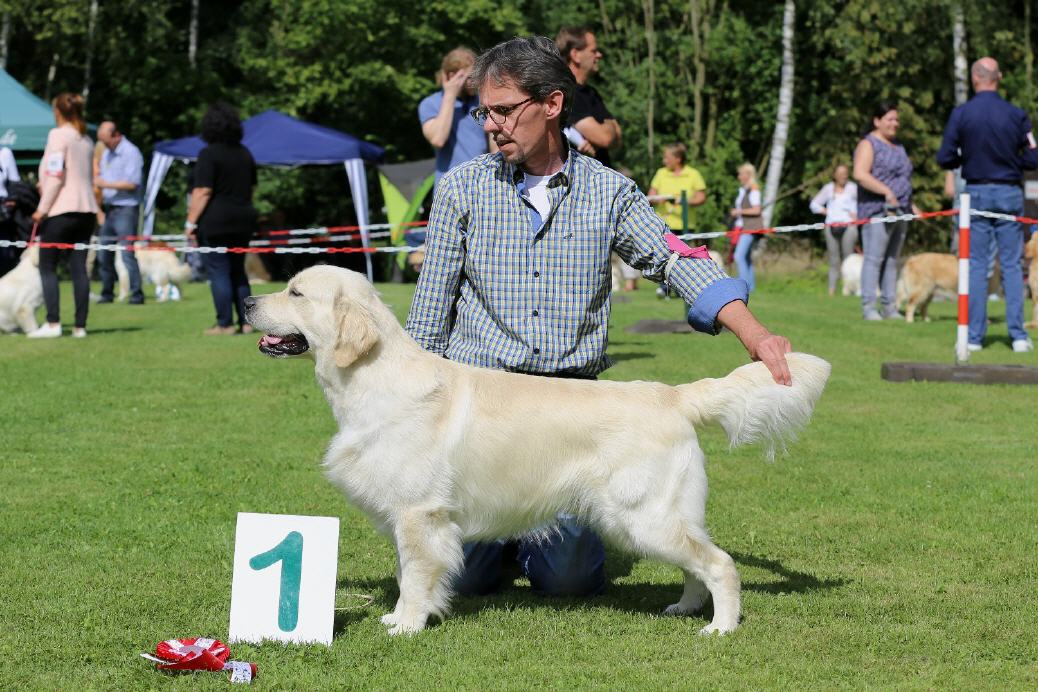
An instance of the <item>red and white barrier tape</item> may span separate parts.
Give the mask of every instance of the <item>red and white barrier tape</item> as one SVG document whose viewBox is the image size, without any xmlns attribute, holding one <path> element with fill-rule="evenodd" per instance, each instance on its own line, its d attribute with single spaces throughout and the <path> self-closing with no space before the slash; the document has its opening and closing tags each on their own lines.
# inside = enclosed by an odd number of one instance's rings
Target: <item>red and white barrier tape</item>
<svg viewBox="0 0 1038 692">
<path fill-rule="evenodd" d="M 315 242 L 336 242 L 356 240 L 358 236 L 349 235 L 330 235 L 326 238 L 289 238 L 274 240 L 260 239 L 252 242 L 249 247 L 200 247 L 184 245 L 151 247 L 147 249 L 192 253 L 279 254 L 307 254 L 388 253 L 413 252 L 415 248 L 407 246 L 373 247 L 338 247 L 292 246 Z M 721 237 L 733 238 L 743 234 L 760 235 L 824 230 L 827 226 L 844 227 L 874 223 L 891 223 L 957 215 L 958 209 L 942 211 L 891 215 L 831 224 L 820 222 L 768 228 L 750 231 L 738 230 L 683 234 L 679 237 L 683 240 L 697 240 Z M 105 250 L 109 251 L 143 249 L 119 244 L 81 243 L 38 243 L 39 247 L 78 250 Z M 971 211 L 971 215 L 1020 221 L 1026 223 L 1038 223 L 1038 220 L 989 212 Z M 26 247 L 28 242 L 0 240 L 0 247 Z M 327 227 L 328 229 L 357 227 Z M 291 229 L 311 231 L 315 229 Z"/>
</svg>

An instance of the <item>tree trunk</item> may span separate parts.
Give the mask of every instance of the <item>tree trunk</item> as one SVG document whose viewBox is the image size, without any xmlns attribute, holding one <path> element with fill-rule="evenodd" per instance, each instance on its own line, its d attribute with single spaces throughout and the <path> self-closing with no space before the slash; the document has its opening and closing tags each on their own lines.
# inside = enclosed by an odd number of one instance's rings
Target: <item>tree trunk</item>
<svg viewBox="0 0 1038 692">
<path fill-rule="evenodd" d="M 44 100 L 50 103 L 51 97 L 51 91 L 54 80 L 56 76 L 56 72 L 59 60 L 59 55 L 56 51 L 52 56 L 52 60 L 48 69 Z"/>
<path fill-rule="evenodd" d="M 953 49 L 955 84 L 955 101 L 958 106 L 968 101 L 968 90 L 969 84 L 967 64 L 967 49 L 963 6 L 961 2 L 956 2 L 952 7 L 953 33 Z M 1024 4 L 1029 6 L 1029 0 Z"/>
<path fill-rule="evenodd" d="M 10 11 L 4 11 L 2 21 L 0 25 L 0 69 L 6 70 L 9 48 L 9 39 L 11 19 Z"/>
<path fill-rule="evenodd" d="M 693 130 L 691 148 L 693 157 L 698 157 L 703 145 L 704 95 L 706 83 L 707 64 L 709 57 L 708 41 L 712 27 L 712 19 L 717 0 L 689 0 L 689 20 L 692 36 L 694 79 L 692 86 L 693 102 Z"/>
<path fill-rule="evenodd" d="M 794 62 L 793 43 L 795 23 L 795 0 L 785 0 L 783 17 L 782 40 L 783 47 L 781 77 L 775 127 L 767 172 L 763 201 L 764 207 L 762 211 L 764 226 L 770 226 L 780 183 L 789 128 L 789 123 L 792 106 L 794 81 Z"/>
<path fill-rule="evenodd" d="M 88 22 L 87 35 L 86 54 L 84 70 L 84 83 L 82 91 L 85 106 L 88 101 L 91 87 L 92 66 L 94 51 L 94 41 L 97 18 L 99 7 L 98 0 L 91 0 L 90 4 Z"/>
<path fill-rule="evenodd" d="M 646 116 L 647 134 L 648 162 L 651 170 L 655 158 L 654 149 L 655 86 L 655 47 L 656 37 L 654 25 L 654 0 L 643 0 L 643 9 L 648 55 L 648 100 Z"/>
<path fill-rule="evenodd" d="M 200 0 L 191 0 L 191 11 L 189 28 L 188 47 L 188 55 L 189 63 L 192 68 L 196 67 L 197 46 L 198 40 L 199 6 Z"/>
<path fill-rule="evenodd" d="M 1025 0 L 1024 5 L 1024 35 L 1025 57 L 1025 75 L 1026 95 L 1028 107 L 1032 106 L 1033 80 L 1033 70 L 1034 56 L 1031 41 L 1031 23 L 1032 19 L 1031 10 L 1032 0 Z"/>
</svg>

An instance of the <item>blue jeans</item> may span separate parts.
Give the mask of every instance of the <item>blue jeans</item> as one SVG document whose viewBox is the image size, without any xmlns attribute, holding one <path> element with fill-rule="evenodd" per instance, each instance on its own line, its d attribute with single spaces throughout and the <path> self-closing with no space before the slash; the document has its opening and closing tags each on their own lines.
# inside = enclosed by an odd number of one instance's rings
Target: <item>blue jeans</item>
<svg viewBox="0 0 1038 692">
<path fill-rule="evenodd" d="M 883 316 L 896 314 L 896 297 L 897 265 L 907 226 L 906 220 L 892 223 L 870 223 L 862 225 L 861 236 L 863 251 L 863 261 L 861 279 L 861 291 L 863 312 L 867 314 L 876 310 L 877 290 L 878 288 Z"/>
<path fill-rule="evenodd" d="M 578 525 L 573 517 L 564 515 L 559 517 L 558 529 L 542 540 L 523 538 L 518 541 L 517 561 L 522 572 L 530 581 L 535 592 L 549 596 L 590 596 L 603 592 L 606 581 L 604 567 L 605 556 L 603 544 L 595 532 Z M 501 586 L 505 541 L 495 541 L 487 543 L 469 543 L 464 546 L 464 571 L 455 579 L 454 588 L 461 595 L 484 595 L 498 590 Z"/>
<path fill-rule="evenodd" d="M 752 234 L 741 234 L 738 239 L 734 253 L 734 260 L 737 266 L 737 277 L 745 280 L 749 287 L 750 292 L 755 291 L 755 278 L 751 256 L 752 249 L 756 241 L 761 236 Z"/>
<path fill-rule="evenodd" d="M 969 314 L 968 342 L 982 345 L 987 329 L 988 266 L 992 243 L 997 247 L 1002 273 L 1002 283 L 1005 295 L 1006 319 L 1009 335 L 1012 340 L 1027 339 L 1027 334 L 1023 326 L 1023 279 L 1021 261 L 1024 236 L 1021 224 L 1015 221 L 998 220 L 974 216 L 971 220 L 970 232 Z M 967 185 L 966 190 L 970 195 L 972 209 L 996 212 L 1019 216 L 1023 214 L 1023 192 L 1019 186 L 994 184 Z"/>
<path fill-rule="evenodd" d="M 243 327 L 246 322 L 244 306 L 244 300 L 251 295 L 248 279 L 244 267 L 245 255 L 234 253 L 201 253 L 207 271 L 216 314 L 217 325 L 224 327 L 233 325 L 232 305 L 237 312 L 239 325 Z"/>
<path fill-rule="evenodd" d="M 136 234 L 139 206 L 109 206 L 105 216 L 105 222 L 99 232 L 100 242 L 106 244 L 118 243 L 131 246 L 134 241 L 127 239 Z M 102 299 L 110 301 L 114 296 L 114 286 L 117 278 L 114 252 L 106 250 L 99 250 L 98 257 L 102 287 L 101 293 Z M 130 250 L 122 250 L 121 256 L 129 277 L 129 299 L 134 302 L 144 301 L 140 271 L 134 252 Z"/>
</svg>

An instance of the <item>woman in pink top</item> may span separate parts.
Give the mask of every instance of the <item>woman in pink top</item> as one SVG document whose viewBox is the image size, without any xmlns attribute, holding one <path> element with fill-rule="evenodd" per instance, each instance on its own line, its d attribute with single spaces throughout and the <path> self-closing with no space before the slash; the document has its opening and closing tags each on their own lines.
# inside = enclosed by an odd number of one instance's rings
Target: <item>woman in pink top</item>
<svg viewBox="0 0 1038 692">
<path fill-rule="evenodd" d="M 39 224 L 39 240 L 46 243 L 87 243 L 95 227 L 98 208 L 92 189 L 92 164 L 93 142 L 86 135 L 86 125 L 83 115 L 83 99 L 79 94 L 64 93 L 57 96 L 52 103 L 56 127 L 50 131 L 39 171 L 40 202 L 32 218 Z M 60 258 L 67 257 L 69 270 L 72 279 L 75 308 L 74 337 L 84 337 L 89 303 L 89 280 L 86 268 L 87 251 L 40 248 L 39 265 L 46 310 L 46 323 L 27 335 L 31 338 L 58 338 L 62 333 L 59 314 L 59 289 L 56 269 Z"/>
</svg>

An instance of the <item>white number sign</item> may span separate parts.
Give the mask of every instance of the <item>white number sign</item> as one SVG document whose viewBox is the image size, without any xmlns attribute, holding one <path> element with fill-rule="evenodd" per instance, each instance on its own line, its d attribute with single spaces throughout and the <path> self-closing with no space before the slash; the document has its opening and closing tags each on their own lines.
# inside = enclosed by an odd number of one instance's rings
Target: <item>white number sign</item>
<svg viewBox="0 0 1038 692">
<path fill-rule="evenodd" d="M 238 513 L 230 615 L 229 642 L 273 640 L 300 643 L 332 643 L 339 523 L 338 518 L 244 513 Z"/>
</svg>

